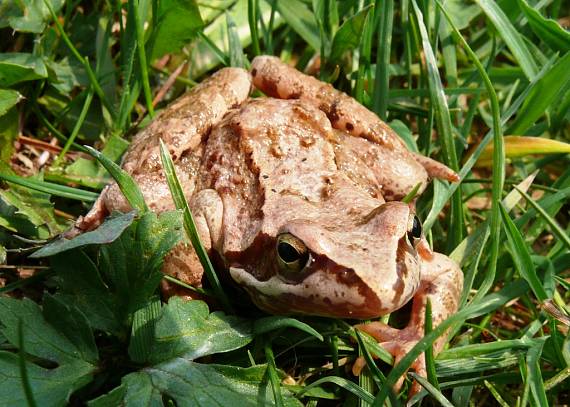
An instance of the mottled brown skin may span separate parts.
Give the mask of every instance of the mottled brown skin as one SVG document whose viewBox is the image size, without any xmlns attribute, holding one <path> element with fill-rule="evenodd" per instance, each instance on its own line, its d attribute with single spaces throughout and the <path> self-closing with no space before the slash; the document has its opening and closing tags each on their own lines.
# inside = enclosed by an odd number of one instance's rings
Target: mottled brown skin
<svg viewBox="0 0 570 407">
<path fill-rule="evenodd" d="M 303 314 L 362 319 L 376 318 L 396 310 L 413 298 L 413 313 L 409 326 L 401 332 L 375 322 L 359 327 L 373 335 L 399 359 L 423 334 L 425 301 L 431 300 L 435 326 L 456 310 L 462 285 L 462 274 L 458 267 L 444 255 L 431 253 L 424 240 L 411 237 L 414 214 L 411 206 L 398 201 L 418 184 L 424 189 L 430 172 L 455 180 L 453 171 L 427 158 L 417 159 L 388 127 L 372 113 L 348 96 L 269 57 L 258 57 L 253 62 L 252 74 L 255 85 L 271 97 L 250 100 L 251 78 L 248 72 L 235 68 L 225 68 L 168 107 L 144 130 L 136 136 L 124 159 L 123 166 L 138 182 L 149 207 L 157 212 L 174 208 L 161 168 L 157 142 L 161 137 L 171 150 L 178 175 L 194 215 L 202 242 L 213 257 L 221 261 L 235 282 L 245 289 L 260 308 L 275 314 Z M 181 243 L 165 259 L 164 271 L 192 284 L 199 284 L 203 271 L 191 247 Z M 94 228 L 110 210 L 128 210 L 129 206 L 114 183 L 106 188 L 92 210 L 76 227 L 84 230 Z M 298 271 L 284 267 L 277 246 L 283 236 L 294 237 L 306 250 L 306 261 Z M 414 367 L 419 373 L 425 374 L 420 360 Z M 436 346 L 436 352 L 444 345 L 442 339 Z"/>
</svg>

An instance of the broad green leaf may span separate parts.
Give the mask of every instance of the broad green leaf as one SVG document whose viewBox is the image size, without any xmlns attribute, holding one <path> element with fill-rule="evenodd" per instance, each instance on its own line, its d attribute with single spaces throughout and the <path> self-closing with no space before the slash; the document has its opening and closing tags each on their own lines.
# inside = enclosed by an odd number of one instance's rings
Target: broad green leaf
<svg viewBox="0 0 570 407">
<path fill-rule="evenodd" d="M 0 116 L 0 162 L 9 163 L 14 149 L 14 143 L 18 137 L 19 125 L 19 118 L 18 111 L 16 108 L 12 108 Z"/>
<path fill-rule="evenodd" d="M 96 364 L 99 357 L 98 351 L 92 331 L 85 316 L 75 305 L 62 302 L 60 298 L 47 294 L 43 297 L 43 313 L 45 320 L 53 326 L 59 333 L 64 335 L 76 348 L 80 354 L 82 360 Z"/>
<path fill-rule="evenodd" d="M 46 407 L 57 407 L 68 404 L 71 393 L 89 383 L 94 375 L 96 367 L 86 362 L 77 359 L 50 370 L 26 361 L 27 377 L 34 397 L 39 406 Z M 0 351 L 0 405 L 6 406 L 23 407 L 28 406 L 27 400 L 23 390 L 18 361 L 18 356 L 12 353 Z"/>
<path fill-rule="evenodd" d="M 251 321 L 239 317 L 227 315 L 222 312 L 209 313 L 208 306 L 203 301 L 185 301 L 178 297 L 172 297 L 167 305 L 163 308 L 155 326 L 155 338 L 149 358 L 151 362 L 157 363 L 181 357 L 190 360 L 209 355 L 238 349 L 248 344 L 253 338 Z"/>
<path fill-rule="evenodd" d="M 109 218 L 96 229 L 82 234 L 72 239 L 68 239 L 62 236 L 33 253 L 30 257 L 35 258 L 47 257 L 83 246 L 95 244 L 106 244 L 115 241 L 133 222 L 136 215 L 135 210 L 128 213 Z"/>
<path fill-rule="evenodd" d="M 533 291 L 537 299 L 542 302 L 549 298 L 541 282 L 537 276 L 535 268 L 531 258 L 529 250 L 520 232 L 516 227 L 504 206 L 501 203 L 500 210 L 504 229 L 507 236 L 509 249 L 514 263 L 521 276 L 525 279 Z"/>
<path fill-rule="evenodd" d="M 87 255 L 80 250 L 57 255 L 50 258 L 52 267 L 56 272 L 59 279 L 60 290 L 57 296 L 64 302 L 74 304 L 86 317 L 91 327 L 118 336 L 124 333 L 120 311 L 115 297 L 103 280 L 96 266 Z"/>
<path fill-rule="evenodd" d="M 128 318 L 131 314 L 147 303 L 148 299 L 156 290 L 162 279 L 161 269 L 165 255 L 184 237 L 181 212 L 174 211 L 172 212 L 164 212 L 157 216 L 155 213 L 149 212 L 143 214 L 139 220 L 130 225 L 120 237 L 111 243 L 101 246 L 99 254 L 99 269 L 103 277 L 113 289 L 112 291 L 124 319 Z"/>
<path fill-rule="evenodd" d="M 179 407 L 201 406 L 205 407 L 234 406 L 273 406 L 274 404 L 270 388 L 264 378 L 266 373 L 267 365 L 261 365 L 248 368 L 211 364 L 202 364 L 196 363 L 183 357 L 179 357 L 170 361 L 144 369 L 139 372 L 129 374 L 123 378 L 122 385 L 125 389 L 121 404 L 128 407 L 144 405 L 153 406 L 162 406 L 162 395 L 171 397 Z M 288 407 L 299 407 L 303 405 L 288 391 L 283 390 L 284 405 Z"/>
<path fill-rule="evenodd" d="M 0 189 L 0 200 L 7 210 L 0 210 L 0 218 L 12 225 L 10 229 L 22 232 L 31 237 L 36 237 L 42 239 L 50 237 L 64 231 L 67 226 L 65 223 L 60 223 L 55 217 L 53 205 L 50 201 L 50 195 L 37 191 L 15 185 L 11 185 L 9 189 Z M 20 230 L 18 225 L 23 226 L 22 221 L 30 222 L 34 227 L 35 230 L 30 230 L 27 226 Z"/>
<path fill-rule="evenodd" d="M 512 134 L 523 135 L 534 122 L 544 115 L 545 111 L 556 101 L 561 92 L 565 90 L 566 86 L 570 81 L 570 51 L 556 61 L 556 62 L 532 87 L 521 108 L 518 110 L 516 118 L 509 128 L 506 134 Z"/>
<path fill-rule="evenodd" d="M 570 144 L 561 141 L 540 137 L 512 136 L 504 136 L 505 150 L 505 154 L 507 158 L 514 158 L 523 157 L 536 154 L 553 154 L 570 153 Z M 487 145 L 477 160 L 476 167 L 488 167 L 492 166 L 493 160 L 493 145 Z"/>
<path fill-rule="evenodd" d="M 351 51 L 357 48 L 360 42 L 362 32 L 367 15 L 373 9 L 371 5 L 360 10 L 353 16 L 347 19 L 340 27 L 334 36 L 332 43 L 331 52 L 328 60 L 332 63 L 338 63 L 343 54 L 347 51 Z"/>
<path fill-rule="evenodd" d="M 161 301 L 157 296 L 151 298 L 146 305 L 138 310 L 134 313 L 128 352 L 131 360 L 138 363 L 144 363 L 148 361 L 151 355 L 151 350 L 155 332 L 156 321 L 160 314 L 161 310 Z"/>
<path fill-rule="evenodd" d="M 28 299 L 19 300 L 7 297 L 0 297 L 0 329 L 3 335 L 16 347 L 18 342 L 18 324 L 21 319 L 23 323 L 23 334 L 26 353 L 48 360 L 54 361 L 61 365 L 78 360 L 83 360 L 84 352 L 87 346 L 82 340 L 81 333 L 75 332 L 76 336 L 71 340 L 55 326 L 49 323 L 36 303 Z M 91 357 L 96 355 L 92 350 L 85 353 Z M 75 333 L 69 331 L 65 332 L 71 336 Z"/>
<path fill-rule="evenodd" d="M 519 64 L 528 79 L 532 81 L 538 72 L 538 68 L 533 56 L 526 45 L 521 35 L 508 18 L 497 3 L 492 0 L 476 0 L 476 2 L 481 8 L 493 24 Z"/>
<path fill-rule="evenodd" d="M 20 82 L 46 78 L 48 75 L 47 69 L 43 61 L 40 57 L 27 53 L 0 53 L 0 87 L 7 87 Z"/>
<path fill-rule="evenodd" d="M 56 13 L 64 5 L 64 0 L 3 0 L 0 4 L 0 28 L 9 26 L 16 31 L 37 33 L 41 33 L 44 29 L 47 21 L 49 20 L 50 14 L 44 2 L 48 1 Z"/>
<path fill-rule="evenodd" d="M 149 41 L 150 45 L 150 49 L 149 56 L 151 61 L 164 55 L 171 52 L 179 52 L 183 47 L 187 43 L 196 36 L 197 32 L 204 26 L 196 0 L 163 0 L 158 3 L 158 14 L 156 18 L 156 25 Z"/>
<path fill-rule="evenodd" d="M 17 91 L 8 89 L 0 89 L 0 116 L 3 116 L 5 114 L 23 98 Z"/>
<path fill-rule="evenodd" d="M 540 12 L 530 6 L 526 0 L 517 0 L 520 7 L 527 19 L 531 28 L 536 35 L 540 39 L 550 46 L 553 50 L 565 53 L 570 51 L 570 33 L 563 28 L 554 20 L 546 18 L 540 14 Z"/>
</svg>

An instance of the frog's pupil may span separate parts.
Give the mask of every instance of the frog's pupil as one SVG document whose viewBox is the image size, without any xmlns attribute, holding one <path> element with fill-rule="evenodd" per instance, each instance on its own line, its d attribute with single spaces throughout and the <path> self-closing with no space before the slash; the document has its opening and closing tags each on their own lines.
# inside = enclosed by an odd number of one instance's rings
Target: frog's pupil
<svg viewBox="0 0 570 407">
<path fill-rule="evenodd" d="M 288 243 L 284 242 L 280 242 L 278 245 L 278 253 L 281 259 L 286 263 L 291 263 L 300 259 L 300 253 L 293 246 Z"/>
<path fill-rule="evenodd" d="M 412 228 L 411 232 L 413 237 L 415 238 L 419 238 L 421 237 L 422 229 L 421 223 L 418 217 L 416 216 L 414 216 Z"/>
</svg>

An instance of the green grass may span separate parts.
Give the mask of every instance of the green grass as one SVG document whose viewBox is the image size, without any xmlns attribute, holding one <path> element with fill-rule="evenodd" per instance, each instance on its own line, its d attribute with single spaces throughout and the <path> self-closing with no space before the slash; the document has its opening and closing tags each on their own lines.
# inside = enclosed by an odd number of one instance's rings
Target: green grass
<svg viewBox="0 0 570 407">
<path fill-rule="evenodd" d="M 417 378 L 424 389 L 411 400 L 429 405 L 553 405 L 570 403 L 570 293 L 570 205 L 570 34 L 556 21 L 570 17 L 570 8 L 562 1 L 502 0 L 450 1 L 222 0 L 198 2 L 187 0 L 145 0 L 81 2 L 7 0 L 0 7 L 0 283 L 0 405 L 83 405 L 105 405 L 153 403 L 169 405 L 305 405 L 309 406 L 406 404 L 410 379 L 396 396 L 389 389 L 419 355 L 425 351 L 429 378 Z M 243 307 L 243 294 L 219 282 L 222 270 L 207 269 L 211 288 L 196 290 L 205 297 L 216 298 L 219 306 L 211 312 L 203 302 L 159 301 L 162 257 L 182 239 L 197 240 L 192 216 L 183 201 L 176 201 L 181 211 L 155 216 L 147 208 L 135 183 L 118 165 L 132 135 L 178 95 L 226 64 L 247 67 L 255 55 L 272 54 L 304 70 L 317 52 L 321 58 L 319 77 L 358 99 L 394 127 L 407 144 L 457 170 L 464 182 L 450 185 L 436 180 L 418 200 L 417 211 L 432 246 L 458 261 L 466 277 L 460 310 L 438 326 L 427 326 L 424 338 L 395 367 L 391 356 L 367 336 L 355 331 L 348 320 L 267 316 L 252 306 Z M 84 213 L 113 176 L 138 213 L 115 215 L 99 229 L 70 244 L 56 237 Z M 372 365 L 357 379 L 346 368 L 360 354 Z M 40 161 L 43 144 L 28 142 L 58 140 L 59 147 L 47 162 Z M 162 159 L 175 197 L 179 187 L 165 148 Z M 433 358 L 432 343 L 448 331 L 448 348 Z M 171 74 L 186 64 L 169 89 L 163 89 Z M 32 278 L 23 278 L 25 270 L 38 270 Z"/>
</svg>

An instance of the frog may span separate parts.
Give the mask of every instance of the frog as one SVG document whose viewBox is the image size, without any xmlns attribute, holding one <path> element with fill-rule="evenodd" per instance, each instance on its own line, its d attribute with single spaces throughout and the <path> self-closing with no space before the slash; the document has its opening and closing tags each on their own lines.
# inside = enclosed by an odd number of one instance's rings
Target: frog
<svg viewBox="0 0 570 407">
<path fill-rule="evenodd" d="M 199 237 L 211 258 L 265 312 L 281 315 L 309 315 L 360 320 L 376 319 L 401 308 L 412 300 L 411 318 L 407 326 L 398 330 L 378 321 L 355 325 L 358 329 L 371 335 L 399 361 L 423 335 L 426 303 L 431 302 L 434 327 L 457 310 L 463 284 L 462 270 L 449 257 L 432 251 L 427 243 L 413 203 L 402 200 L 414 191 L 421 195 L 432 177 L 457 182 L 458 175 L 446 166 L 430 158 L 411 152 L 397 134 L 372 112 L 348 95 L 317 79 L 301 72 L 273 56 L 258 56 L 252 61 L 250 70 L 228 67 L 218 71 L 161 111 L 148 126 L 136 135 L 123 159 L 122 166 L 138 184 L 150 210 L 160 212 L 175 209 L 161 165 L 159 143 L 163 141 L 168 148 L 185 195 L 194 217 Z M 187 283 L 200 286 L 203 269 L 191 245 L 182 241 L 165 257 L 163 271 Z M 110 212 L 131 209 L 115 182 L 104 189 L 91 211 L 75 223 L 76 231 L 95 229 Z M 419 374 L 426 376 L 425 362 L 420 356 L 411 367 Z M 183 294 L 178 288 L 165 284 L 162 289 L 166 296 Z M 440 352 L 446 342 L 442 336 L 434 345 L 435 353 Z M 363 366 L 361 359 L 352 369 L 357 375 Z M 264 97 L 250 97 L 254 88 L 263 93 Z"/>
</svg>

